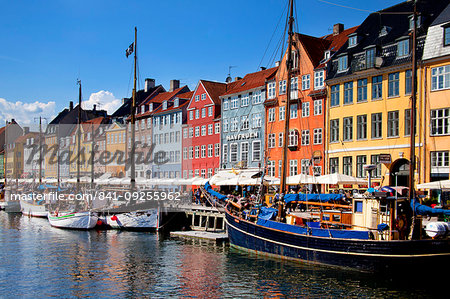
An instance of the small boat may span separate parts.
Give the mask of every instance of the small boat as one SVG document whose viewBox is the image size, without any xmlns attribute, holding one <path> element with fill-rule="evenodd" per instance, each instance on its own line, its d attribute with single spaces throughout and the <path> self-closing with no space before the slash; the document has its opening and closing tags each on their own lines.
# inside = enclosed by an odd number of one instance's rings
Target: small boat
<svg viewBox="0 0 450 299">
<path fill-rule="evenodd" d="M 85 211 L 81 212 L 56 212 L 52 213 L 48 212 L 48 219 L 51 225 L 51 226 L 60 228 L 73 229 L 82 229 L 86 230 L 94 228 L 97 224 L 98 217 L 96 213 L 89 211 Z"/>
<path fill-rule="evenodd" d="M 157 229 L 158 225 L 158 209 L 150 209 L 148 210 L 136 211 L 107 215 L 101 219 L 104 223 L 112 228 L 116 229 L 139 230 L 150 230 Z"/>
<path fill-rule="evenodd" d="M 48 214 L 48 208 L 44 201 L 34 201 L 20 200 L 20 209 L 22 213 L 24 216 L 35 217 L 39 217 L 46 218 Z"/>
</svg>

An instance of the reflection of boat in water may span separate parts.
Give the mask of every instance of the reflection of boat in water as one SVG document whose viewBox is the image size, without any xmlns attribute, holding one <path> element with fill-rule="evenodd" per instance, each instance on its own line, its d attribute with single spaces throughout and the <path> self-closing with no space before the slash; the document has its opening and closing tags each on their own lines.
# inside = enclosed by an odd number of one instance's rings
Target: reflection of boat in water
<svg viewBox="0 0 450 299">
<path fill-rule="evenodd" d="M 61 228 L 74 229 L 91 229 L 95 227 L 97 223 L 98 217 L 96 213 L 89 211 L 85 211 L 83 212 L 58 212 L 52 213 L 48 212 L 48 219 L 51 225 L 55 227 Z"/>
<path fill-rule="evenodd" d="M 36 201 L 20 200 L 20 209 L 23 215 L 33 217 L 41 217 L 46 218 L 48 214 L 48 210 L 47 206 L 44 201 Z"/>
</svg>

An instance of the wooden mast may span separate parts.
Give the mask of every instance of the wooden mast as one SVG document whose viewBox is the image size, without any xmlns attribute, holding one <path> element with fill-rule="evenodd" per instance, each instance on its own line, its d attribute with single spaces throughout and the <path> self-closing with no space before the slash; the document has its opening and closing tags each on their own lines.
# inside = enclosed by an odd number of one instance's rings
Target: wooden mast
<svg viewBox="0 0 450 299">
<path fill-rule="evenodd" d="M 291 94 L 290 95 L 291 84 L 292 57 L 293 28 L 293 24 L 294 20 L 293 15 L 293 0 L 289 0 L 290 11 L 289 20 L 288 43 L 287 55 L 286 66 L 287 70 L 286 95 L 286 106 L 285 110 L 286 112 L 285 119 L 284 140 L 282 158 L 282 173 L 280 176 L 280 193 L 287 193 L 286 187 L 287 167 L 287 159 L 288 149 L 289 133 L 290 111 L 290 102 Z"/>
<path fill-rule="evenodd" d="M 79 86 L 78 110 L 77 129 L 77 180 L 77 192 L 80 192 L 80 163 L 81 163 L 80 159 L 81 155 L 80 156 L 81 146 L 81 107 L 82 89 L 81 80 L 78 80 L 77 83 Z"/>
</svg>

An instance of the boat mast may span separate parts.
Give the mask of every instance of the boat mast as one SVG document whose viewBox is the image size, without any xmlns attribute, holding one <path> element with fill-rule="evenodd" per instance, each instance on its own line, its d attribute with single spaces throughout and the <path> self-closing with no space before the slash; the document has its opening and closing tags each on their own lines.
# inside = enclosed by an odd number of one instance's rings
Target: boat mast
<svg viewBox="0 0 450 299">
<path fill-rule="evenodd" d="M 282 173 L 280 176 L 280 193 L 286 193 L 287 161 L 287 155 L 289 136 L 290 107 L 290 102 L 291 94 L 290 96 L 291 82 L 292 58 L 292 50 L 293 36 L 293 25 L 294 21 L 293 14 L 293 0 L 289 0 L 290 11 L 289 20 L 288 43 L 287 55 L 286 66 L 287 70 L 286 95 L 286 105 L 285 112 L 286 110 L 285 121 L 284 138 L 282 158 Z"/>
<path fill-rule="evenodd" d="M 42 117 L 39 117 L 39 186 L 43 185 L 42 184 Z"/>
<path fill-rule="evenodd" d="M 132 95 L 131 114 L 131 142 L 130 161 L 131 165 L 130 172 L 130 177 L 131 191 L 133 192 L 135 189 L 135 121 L 136 99 L 136 77 L 137 55 L 137 27 L 135 27 L 135 31 L 134 52 L 134 82 Z"/>
<path fill-rule="evenodd" d="M 409 198 L 413 208 L 413 214 L 411 232 L 411 238 L 413 232 L 415 220 L 415 207 L 414 203 L 415 191 L 414 187 L 415 177 L 414 179 L 415 173 L 416 160 L 415 157 L 415 146 L 416 124 L 416 109 L 417 101 L 416 96 L 417 82 L 417 63 L 416 56 L 417 36 L 416 38 L 417 17 L 416 0 L 414 3 L 413 19 L 412 42 L 412 74 L 411 91 L 412 89 L 411 98 L 410 123 L 410 152 L 409 175 Z"/>
<path fill-rule="evenodd" d="M 77 134 L 77 152 L 78 156 L 77 161 L 77 192 L 81 191 L 80 190 L 80 161 L 81 141 L 81 96 L 82 98 L 81 91 L 82 91 L 81 80 L 78 80 L 77 83 L 79 86 L 79 92 L 78 107 Z"/>
</svg>

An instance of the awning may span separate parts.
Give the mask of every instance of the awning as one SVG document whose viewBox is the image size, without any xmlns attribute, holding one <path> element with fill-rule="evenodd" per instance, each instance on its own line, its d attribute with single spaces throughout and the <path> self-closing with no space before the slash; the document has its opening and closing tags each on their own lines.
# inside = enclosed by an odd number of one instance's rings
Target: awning
<svg viewBox="0 0 450 299">
<path fill-rule="evenodd" d="M 330 174 L 317 177 L 316 178 L 318 184 L 367 184 L 367 181 L 364 179 L 358 178 L 351 176 L 346 175 L 337 173 L 332 173 L 334 174 Z"/>
<path fill-rule="evenodd" d="M 440 180 L 442 181 L 437 181 L 420 184 L 417 185 L 417 188 L 420 189 L 450 189 L 450 180 Z"/>
</svg>

